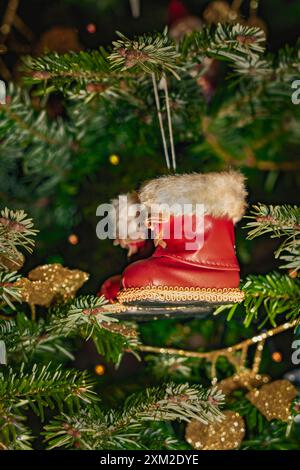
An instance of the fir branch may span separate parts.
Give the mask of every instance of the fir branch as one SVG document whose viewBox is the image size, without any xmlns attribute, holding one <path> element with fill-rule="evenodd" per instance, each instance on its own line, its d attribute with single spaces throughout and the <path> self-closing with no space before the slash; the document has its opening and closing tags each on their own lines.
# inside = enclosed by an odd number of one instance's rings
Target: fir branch
<svg viewBox="0 0 300 470">
<path fill-rule="evenodd" d="M 147 450 L 147 449 L 164 450 L 179 450 L 183 448 L 182 443 L 177 439 L 174 431 L 170 423 L 166 422 L 152 422 L 150 426 L 142 430 L 139 437 L 139 448 Z"/>
<path fill-rule="evenodd" d="M 298 53 L 300 43 L 298 39 L 294 47 L 292 48 L 288 46 L 285 47 L 278 52 L 278 56 L 268 54 L 265 58 L 253 57 L 245 57 L 238 60 L 235 64 L 234 69 L 237 74 L 243 76 L 247 76 L 252 82 L 252 86 L 256 87 L 259 82 L 260 86 L 260 92 L 275 95 L 281 92 L 286 95 L 288 94 L 287 90 L 284 92 L 283 84 L 290 83 L 298 78 L 300 66 Z"/>
<path fill-rule="evenodd" d="M 0 158 L 0 164 L 5 158 L 6 166 L 8 157 L 10 157 L 10 165 L 16 166 L 21 160 L 22 175 L 29 188 L 28 175 L 31 175 L 31 186 L 40 196 L 55 186 L 66 177 L 66 173 L 70 167 L 70 160 L 75 148 L 75 127 L 68 122 L 63 122 L 62 118 L 51 120 L 47 116 L 46 102 L 40 101 L 38 110 L 33 104 L 28 92 L 10 85 L 9 90 L 10 102 L 6 105 L 0 107 L 0 137 L 1 141 Z"/>
<path fill-rule="evenodd" d="M 104 297 L 88 296 L 80 296 L 68 309 L 66 315 L 61 314 L 57 311 L 56 319 L 53 319 L 51 324 L 48 328 L 49 334 L 56 334 L 63 337 L 79 334 L 86 340 L 93 339 L 99 353 L 105 356 L 107 360 L 119 363 L 123 352 L 127 351 L 134 352 L 138 343 L 137 333 L 134 327 L 123 323 L 119 323 L 118 319 L 112 316 L 110 312 L 105 312 L 105 306 L 107 302 Z"/>
<path fill-rule="evenodd" d="M 212 56 L 226 59 L 231 61 L 236 65 L 238 62 L 247 58 L 250 60 L 257 60 L 260 55 L 265 51 L 265 35 L 263 31 L 258 28 L 239 24 L 232 25 L 219 23 L 216 27 L 207 26 L 198 31 L 186 36 L 181 43 L 181 50 L 187 54 L 192 54 L 199 58 L 199 54 Z"/>
<path fill-rule="evenodd" d="M 61 335 L 70 335 L 79 330 L 80 329 L 83 333 L 87 340 L 94 334 L 95 330 L 101 328 L 101 325 L 105 323 L 108 324 L 119 321 L 107 313 L 106 314 L 103 308 L 108 302 L 104 297 L 100 297 L 89 295 L 78 297 L 72 304 L 68 306 L 68 310 L 64 316 L 64 312 L 61 316 L 58 309 L 57 312 L 56 311 L 57 317 L 49 327 L 49 331 L 57 333 Z"/>
<path fill-rule="evenodd" d="M 14 301 L 21 302 L 22 298 L 21 292 L 19 288 L 15 286 L 15 282 L 21 277 L 15 272 L 9 273 L 4 271 L 0 272 L 0 300 L 8 305 L 14 310 L 15 308 L 12 302 Z"/>
<path fill-rule="evenodd" d="M 0 129 L 0 134 L 3 139 L 2 144 L 3 149 L 7 148 L 12 142 L 13 139 L 16 145 L 19 139 L 30 138 L 34 141 L 39 141 L 45 144 L 52 145 L 60 145 L 62 142 L 58 140 L 57 127 L 54 122 L 51 127 L 47 125 L 47 116 L 44 110 L 39 115 L 32 105 L 31 98 L 28 92 L 15 86 L 11 82 L 8 89 L 9 101 L 5 106 L 0 107 L 1 124 Z M 14 126 L 14 136 L 7 135 L 7 128 Z M 34 125 L 36 118 L 38 118 L 38 126 Z"/>
<path fill-rule="evenodd" d="M 223 25 L 219 24 L 216 28 L 208 26 L 203 27 L 202 31 L 196 32 L 185 38 L 179 48 L 167 34 L 167 29 L 162 33 L 138 36 L 132 40 L 118 32 L 119 39 L 113 42 L 113 52 L 109 53 L 102 48 L 97 51 L 64 54 L 60 55 L 53 53 L 37 58 L 27 57 L 25 61 L 25 67 L 29 74 L 26 79 L 28 83 L 45 83 L 47 93 L 51 92 L 54 87 L 62 91 L 72 90 L 74 92 L 86 87 L 89 92 L 97 91 L 105 96 L 106 92 L 112 93 L 117 96 L 117 90 L 120 86 L 120 80 L 126 78 L 126 72 L 131 72 L 127 76 L 139 73 L 155 73 L 161 76 L 163 72 L 168 72 L 179 79 L 179 72 L 190 69 L 190 61 L 192 57 L 200 58 L 206 55 L 224 58 L 235 63 L 248 57 L 253 61 L 260 54 L 264 51 L 264 34 L 260 29 L 241 25 Z"/>
<path fill-rule="evenodd" d="M 96 399 L 95 393 L 91 390 L 92 384 L 86 373 L 72 370 L 63 371 L 60 366 L 55 369 L 51 369 L 51 364 L 44 366 L 33 364 L 30 371 L 26 371 L 25 364 L 22 364 L 17 373 L 13 368 L 9 367 L 0 372 L 0 437 L 6 442 L 9 438 L 16 439 L 16 431 L 17 423 L 23 420 L 22 411 L 30 409 L 43 420 L 45 408 L 55 409 L 57 407 L 61 412 L 65 407 L 72 413 L 78 408 L 81 402 L 90 403 Z"/>
<path fill-rule="evenodd" d="M 92 408 L 84 410 L 75 416 L 69 416 L 65 414 L 57 418 L 45 427 L 47 440 L 50 449 L 58 447 L 76 447 L 84 450 L 99 449 L 134 449 L 143 448 L 143 444 L 140 442 L 141 432 L 147 428 L 151 422 L 181 420 L 188 421 L 193 418 L 205 423 L 218 421 L 222 419 L 222 415 L 218 407 L 223 401 L 223 397 L 216 388 L 205 391 L 199 386 L 189 386 L 188 384 L 176 385 L 172 383 L 163 387 L 148 389 L 143 393 L 136 394 L 127 399 L 122 411 L 112 411 L 105 413 L 98 408 Z"/>
<path fill-rule="evenodd" d="M 284 236 L 286 239 L 275 252 L 275 257 L 283 260 L 288 263 L 280 267 L 287 268 L 296 272 L 300 269 L 300 207 L 287 205 L 281 206 L 267 206 L 263 204 L 259 204 L 252 207 L 251 215 L 246 217 L 253 220 L 247 224 L 245 228 L 251 229 L 248 234 L 248 238 L 251 239 L 265 234 L 270 233 L 272 238 L 280 237 Z"/>
<path fill-rule="evenodd" d="M 246 278 L 245 282 L 241 288 L 245 293 L 245 298 L 243 302 L 243 306 L 246 314 L 244 320 L 245 327 L 249 327 L 254 320 L 259 320 L 263 317 L 260 328 L 269 320 L 273 326 L 276 326 L 277 318 L 284 314 L 287 320 L 299 319 L 300 309 L 300 283 L 298 279 L 292 279 L 290 276 L 276 272 L 273 272 L 266 275 L 250 275 Z M 215 315 L 228 310 L 228 315 L 227 319 L 230 320 L 239 308 L 239 304 L 223 305 L 215 310 Z"/>
<path fill-rule="evenodd" d="M 254 318 L 257 318 L 260 307 L 262 307 L 266 314 L 272 325 L 276 325 L 275 317 L 285 314 L 287 320 L 292 320 L 298 317 L 300 312 L 300 285 L 298 281 L 293 279 L 287 275 L 282 275 L 278 273 L 270 273 L 265 276 L 259 275 L 257 276 L 249 275 L 243 287 L 246 297 L 244 301 L 244 305 L 246 313 L 245 323 L 247 327 Z"/>
<path fill-rule="evenodd" d="M 144 358 L 149 364 L 151 368 L 151 373 L 153 373 L 155 377 L 162 379 L 168 377 L 183 377 L 186 379 L 190 377 L 191 373 L 191 369 L 192 363 L 190 358 L 180 357 L 164 354 L 158 355 L 148 355 Z"/>
<path fill-rule="evenodd" d="M 30 407 L 39 416 L 44 419 L 44 407 L 49 407 L 53 410 L 55 402 L 61 411 L 65 404 L 70 410 L 73 409 L 74 405 L 78 406 L 81 401 L 89 403 L 96 398 L 95 394 L 92 390 L 92 383 L 85 372 L 74 371 L 72 370 L 63 371 L 60 366 L 53 370 L 51 368 L 51 364 L 41 366 L 36 364 L 32 365 L 30 372 L 26 371 L 26 367 L 23 362 L 17 374 L 11 366 L 0 373 L 0 393 L 1 401 L 11 407 L 20 409 Z"/>
<path fill-rule="evenodd" d="M 34 321 L 30 320 L 24 313 L 18 312 L 16 316 L 12 319 L 6 320 L 0 320 L 0 340 L 5 341 L 9 364 L 23 361 L 27 362 L 38 355 L 49 356 L 56 360 L 60 360 L 64 356 L 69 359 L 74 359 L 73 355 L 69 351 L 65 343 L 64 338 L 56 334 L 52 334 L 45 330 L 47 326 L 44 320 Z"/>
<path fill-rule="evenodd" d="M 0 450 L 32 450 L 31 443 L 32 438 L 31 433 L 24 423 L 26 419 L 24 416 L 20 415 L 15 412 L 11 411 L 10 407 L 5 405 L 4 403 L 0 403 Z"/>
<path fill-rule="evenodd" d="M 45 85 L 40 91 L 47 94 L 56 89 L 65 93 L 68 92 L 69 96 L 73 94 L 80 94 L 81 97 L 89 98 L 87 102 L 98 94 L 105 98 L 117 97 L 120 93 L 120 81 L 124 79 L 124 74 L 120 75 L 111 71 L 109 62 L 107 58 L 108 54 L 103 47 L 98 50 L 90 51 L 82 51 L 78 53 L 71 52 L 67 54 L 60 55 L 56 53 L 47 54 L 37 58 L 27 57 L 24 59 L 25 69 L 28 74 L 25 79 L 25 82 L 31 84 L 41 83 Z"/>
<path fill-rule="evenodd" d="M 176 63 L 180 56 L 176 49 L 174 42 L 167 36 L 167 29 L 162 34 L 156 33 L 156 35 L 143 35 L 131 40 L 119 32 L 117 33 L 120 39 L 113 42 L 114 50 L 108 57 L 113 70 L 117 70 L 123 72 L 129 69 L 134 72 L 140 71 L 146 73 L 156 73 L 160 75 L 165 71 L 169 72 L 179 79 L 177 71 L 178 67 Z"/>
<path fill-rule="evenodd" d="M 31 218 L 27 218 L 27 214 L 23 210 L 15 211 L 6 208 L 0 211 L 0 253 L 1 253 L 8 257 L 13 253 L 14 254 L 17 247 L 22 247 L 31 253 L 34 245 L 34 240 L 31 238 L 37 235 L 38 230 L 33 229 L 33 223 Z"/>
<path fill-rule="evenodd" d="M 254 221 L 247 224 L 246 228 L 252 228 L 247 237 L 250 239 L 263 235 L 270 232 L 272 237 L 278 237 L 285 235 L 296 234 L 300 232 L 300 207 L 287 205 L 281 206 L 268 206 L 264 204 L 252 205 L 251 215 L 245 217 L 253 220 Z"/>
</svg>

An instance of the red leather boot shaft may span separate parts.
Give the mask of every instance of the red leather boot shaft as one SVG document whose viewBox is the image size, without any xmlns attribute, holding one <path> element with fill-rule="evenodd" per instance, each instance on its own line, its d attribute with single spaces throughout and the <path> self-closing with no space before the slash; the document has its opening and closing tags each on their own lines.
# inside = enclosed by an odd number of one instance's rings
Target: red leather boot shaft
<svg viewBox="0 0 300 470">
<path fill-rule="evenodd" d="M 234 288 L 239 286 L 239 266 L 235 255 L 234 238 L 234 229 L 232 221 L 226 218 L 216 218 L 206 215 L 204 219 L 204 224 L 198 230 L 197 238 L 195 234 L 195 216 L 187 216 L 191 218 L 187 225 L 192 229 L 178 238 L 180 231 L 178 227 L 178 217 L 171 217 L 169 230 L 165 222 L 153 226 L 157 241 L 160 245 L 149 259 L 134 263 L 124 271 L 122 282 L 123 288 L 141 288 L 147 286 L 185 287 L 222 288 Z M 194 245 L 192 249 L 186 249 L 192 244 Z M 203 231 L 199 235 L 199 230 Z"/>
<path fill-rule="evenodd" d="M 105 280 L 97 294 L 99 297 L 103 296 L 111 302 L 115 301 L 119 292 L 121 288 L 121 275 L 114 275 Z M 137 250 L 132 250 L 133 254 L 130 255 L 129 262 L 135 262 L 136 260 L 145 258 L 149 256 L 153 253 L 154 249 L 153 241 L 150 238 L 145 240 L 136 242 L 130 242 L 130 247 L 134 246 Z"/>
<path fill-rule="evenodd" d="M 196 215 L 171 217 L 168 230 L 168 223 L 157 224 L 154 228 L 155 234 L 160 233 L 160 237 L 163 241 L 164 248 L 159 245 L 153 255 L 155 257 L 167 257 L 182 262 L 212 269 L 231 270 L 239 270 L 239 267 L 235 252 L 235 238 L 233 222 L 226 218 L 215 218 L 206 214 L 203 219 L 199 217 L 199 222 L 196 227 Z M 170 231 L 170 235 L 167 240 L 165 237 Z"/>
</svg>

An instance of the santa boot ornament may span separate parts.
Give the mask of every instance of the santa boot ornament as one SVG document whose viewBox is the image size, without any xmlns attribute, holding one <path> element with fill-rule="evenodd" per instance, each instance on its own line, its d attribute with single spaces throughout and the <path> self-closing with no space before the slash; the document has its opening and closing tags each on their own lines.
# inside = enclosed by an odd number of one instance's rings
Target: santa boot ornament
<svg viewBox="0 0 300 470">
<path fill-rule="evenodd" d="M 149 216 L 149 222 L 153 230 L 156 249 L 152 256 L 147 259 L 135 262 L 126 268 L 122 277 L 122 288 L 117 298 L 120 303 L 131 305 L 189 305 L 196 306 L 207 302 L 212 304 L 239 302 L 243 300 L 243 293 L 239 288 L 239 266 L 235 252 L 234 224 L 243 216 L 246 205 L 246 192 L 243 174 L 231 171 L 217 173 L 177 175 L 158 178 L 145 184 L 139 194 L 141 203 L 146 206 Z"/>
<path fill-rule="evenodd" d="M 153 242 L 147 236 L 148 229 L 144 223 L 139 223 L 138 214 L 134 209 L 134 205 L 141 204 L 137 192 L 132 192 L 114 199 L 111 201 L 112 209 L 109 215 L 110 222 L 112 229 L 116 236 L 114 241 L 114 245 L 119 245 L 128 251 L 128 258 L 130 262 L 150 256 L 153 251 Z M 111 302 L 115 300 L 121 288 L 121 275 L 119 274 L 110 277 L 103 283 L 97 295 L 104 297 Z"/>
</svg>

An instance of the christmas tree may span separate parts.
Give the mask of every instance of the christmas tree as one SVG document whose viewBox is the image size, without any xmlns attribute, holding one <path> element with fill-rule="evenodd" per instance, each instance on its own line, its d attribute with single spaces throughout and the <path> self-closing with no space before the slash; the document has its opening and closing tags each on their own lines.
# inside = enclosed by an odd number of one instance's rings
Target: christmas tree
<svg viewBox="0 0 300 470">
<path fill-rule="evenodd" d="M 207 23 L 179 34 L 175 23 L 189 18 L 186 10 L 176 10 L 178 1 L 169 4 L 170 28 L 157 32 L 135 35 L 118 33 L 111 45 L 85 50 L 69 31 L 56 31 L 53 37 L 73 38 L 66 51 L 40 53 L 49 48 L 49 35 L 18 66 L 19 80 L 6 80 L 6 100 L 0 107 L 1 170 L 0 265 L 1 284 L 0 353 L 0 448 L 5 449 L 155 450 L 298 449 L 300 443 L 297 346 L 300 296 L 300 211 L 297 205 L 299 158 L 295 154 L 299 140 L 299 106 L 295 105 L 299 67 L 299 42 L 269 53 L 264 24 L 259 23 L 255 7 L 247 18 L 242 5 L 227 5 L 220 18 L 212 1 L 202 14 Z M 126 315 L 95 292 L 106 276 L 124 270 L 124 255 L 108 241 L 96 240 L 96 206 L 123 192 L 135 190 L 145 180 L 166 174 L 215 171 L 239 169 L 248 177 L 250 207 L 238 225 L 237 250 L 243 267 L 241 286 L 243 302 L 229 302 L 207 309 L 207 316 L 169 314 L 162 319 L 151 317 L 141 323 L 138 315 Z M 5 25 L 21 27 L 18 12 L 8 8 Z M 14 39 L 1 29 L 3 47 Z M 95 23 L 88 23 L 85 30 L 92 35 L 97 31 Z M 96 11 L 96 2 L 88 1 L 84 7 Z M 106 14 L 115 8 L 114 1 L 106 3 Z M 0 64 L 10 74 L 10 63 L 3 60 Z M 65 1 L 75 7 L 78 1 Z"/>
</svg>

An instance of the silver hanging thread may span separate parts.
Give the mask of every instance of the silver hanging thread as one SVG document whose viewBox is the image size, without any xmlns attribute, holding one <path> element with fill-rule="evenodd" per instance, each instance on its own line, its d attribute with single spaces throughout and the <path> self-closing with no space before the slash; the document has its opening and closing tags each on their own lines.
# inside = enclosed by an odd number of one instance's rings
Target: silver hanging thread
<svg viewBox="0 0 300 470">
<path fill-rule="evenodd" d="M 171 149 L 172 163 L 173 169 L 175 172 L 176 168 L 176 159 L 174 141 L 173 133 L 173 129 L 171 115 L 170 103 L 168 89 L 167 80 L 165 74 L 164 74 L 160 82 L 159 87 L 163 90 L 165 94 L 165 98 L 167 115 L 168 125 L 170 144 Z"/>
<path fill-rule="evenodd" d="M 140 14 L 140 0 L 130 0 L 130 4 L 132 16 L 135 18 L 139 18 Z"/>
<path fill-rule="evenodd" d="M 0 80 L 0 104 L 6 104 L 6 86 L 4 81 L 2 80 Z"/>
<path fill-rule="evenodd" d="M 163 123 L 162 113 L 161 110 L 159 97 L 157 84 L 156 80 L 155 73 L 152 73 L 152 77 L 153 87 L 158 117 L 159 123 L 162 139 L 164 152 L 167 166 L 168 169 L 170 169 L 170 160 L 168 150 L 165 133 Z"/>
<path fill-rule="evenodd" d="M 0 364 L 5 365 L 7 364 L 7 357 L 6 348 L 5 344 L 3 340 L 0 340 Z"/>
</svg>

